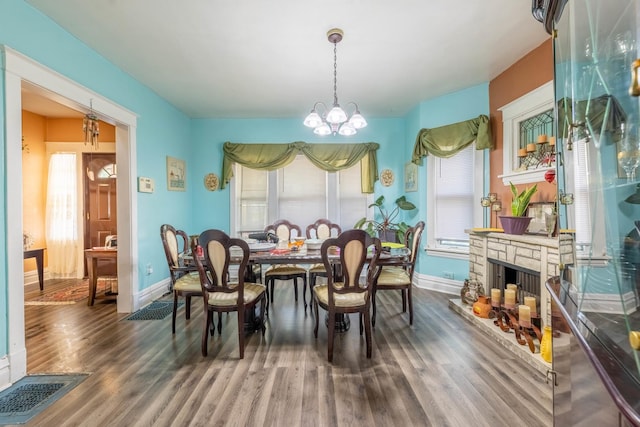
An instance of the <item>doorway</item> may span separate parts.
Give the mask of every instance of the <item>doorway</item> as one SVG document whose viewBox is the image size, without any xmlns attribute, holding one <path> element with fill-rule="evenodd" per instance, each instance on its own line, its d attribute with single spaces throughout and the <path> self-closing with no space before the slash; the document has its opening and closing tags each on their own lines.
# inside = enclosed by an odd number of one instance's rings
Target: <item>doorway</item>
<svg viewBox="0 0 640 427">
<path fill-rule="evenodd" d="M 137 252 L 137 242 L 130 237 L 138 235 L 137 222 L 137 201 L 135 197 L 136 155 L 136 115 L 105 98 L 6 46 L 0 45 L 0 53 L 4 54 L 5 148 L 6 152 L 5 191 L 6 204 L 5 209 L 6 243 L 5 260 L 7 283 L 23 284 L 24 278 L 23 268 L 22 221 L 22 173 L 21 120 L 22 110 L 21 89 L 23 82 L 32 85 L 42 91 L 44 96 L 78 111 L 88 111 L 91 107 L 102 119 L 116 126 L 116 158 L 120 171 L 117 182 L 118 248 L 119 290 L 117 308 L 118 312 L 129 313 L 139 308 L 139 302 L 134 297 L 134 289 L 138 289 Z M 0 387 L 5 387 L 26 375 L 26 361 L 24 307 L 24 286 L 7 286 L 7 298 L 8 336 L 6 347 L 9 363 L 0 366 Z"/>
</svg>

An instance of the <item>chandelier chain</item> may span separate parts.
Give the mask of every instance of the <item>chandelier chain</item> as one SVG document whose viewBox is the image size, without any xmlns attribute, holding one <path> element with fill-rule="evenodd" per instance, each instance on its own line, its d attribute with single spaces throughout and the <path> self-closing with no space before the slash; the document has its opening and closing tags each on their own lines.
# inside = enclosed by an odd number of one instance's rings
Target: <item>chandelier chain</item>
<svg viewBox="0 0 640 427">
<path fill-rule="evenodd" d="M 337 44 L 338 43 L 334 42 L 334 106 L 338 105 L 337 90 Z"/>
</svg>

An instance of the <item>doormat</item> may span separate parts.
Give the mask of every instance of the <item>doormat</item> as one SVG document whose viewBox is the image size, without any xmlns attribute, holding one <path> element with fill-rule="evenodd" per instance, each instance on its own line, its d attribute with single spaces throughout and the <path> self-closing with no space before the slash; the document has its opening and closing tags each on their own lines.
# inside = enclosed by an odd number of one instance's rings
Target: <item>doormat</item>
<svg viewBox="0 0 640 427">
<path fill-rule="evenodd" d="M 80 301 L 87 301 L 89 292 L 89 281 L 84 279 L 81 283 L 63 288 L 57 291 L 49 292 L 45 290 L 43 294 L 25 301 L 24 305 L 61 305 L 74 304 Z M 117 279 L 111 278 L 99 278 L 96 289 L 96 295 L 108 292 L 112 289 L 117 289 Z"/>
<path fill-rule="evenodd" d="M 163 319 L 167 316 L 172 313 L 173 307 L 173 301 L 154 301 L 149 305 L 133 313 L 124 319 L 129 320 L 159 320 Z M 178 308 L 180 308 L 184 303 L 179 301 Z"/>
<path fill-rule="evenodd" d="M 0 425 L 15 424 L 24 424 L 63 396 L 84 380 L 89 374 L 56 374 L 46 375 L 29 375 L 20 379 L 10 387 L 0 392 Z"/>
</svg>

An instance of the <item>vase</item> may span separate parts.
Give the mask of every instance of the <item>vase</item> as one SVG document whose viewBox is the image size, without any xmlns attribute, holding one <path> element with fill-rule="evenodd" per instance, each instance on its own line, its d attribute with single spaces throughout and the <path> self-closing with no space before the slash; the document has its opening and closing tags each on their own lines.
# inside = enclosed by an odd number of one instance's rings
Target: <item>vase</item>
<svg viewBox="0 0 640 427">
<path fill-rule="evenodd" d="M 540 346 L 540 352 L 541 356 L 546 362 L 551 363 L 552 361 L 552 328 L 549 326 L 545 326 L 544 328 Z"/>
<path fill-rule="evenodd" d="M 492 306 L 489 297 L 483 295 L 479 295 L 477 300 L 472 306 L 473 314 L 481 318 L 489 318 L 492 310 Z"/>
<path fill-rule="evenodd" d="M 506 234 L 520 235 L 524 234 L 528 227 L 532 217 L 528 217 L 522 216 L 523 217 L 505 216 L 500 216 L 500 221 L 503 229 Z"/>
</svg>

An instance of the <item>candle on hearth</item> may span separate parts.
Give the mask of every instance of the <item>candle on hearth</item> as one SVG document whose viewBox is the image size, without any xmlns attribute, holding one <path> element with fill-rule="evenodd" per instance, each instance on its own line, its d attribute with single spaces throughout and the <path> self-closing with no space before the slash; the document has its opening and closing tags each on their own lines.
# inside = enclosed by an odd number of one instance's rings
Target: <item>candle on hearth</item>
<svg viewBox="0 0 640 427">
<path fill-rule="evenodd" d="M 537 309 L 536 298 L 534 297 L 528 296 L 524 298 L 524 304 L 529 307 L 530 307 L 530 312 L 532 316 L 536 317 L 537 315 Z"/>
<path fill-rule="evenodd" d="M 527 143 L 526 151 L 529 152 L 534 152 L 536 151 L 536 147 L 534 143 L 529 143 L 528 145 Z"/>
<path fill-rule="evenodd" d="M 518 289 L 516 284 L 507 284 L 506 287 L 508 289 L 514 289 L 512 290 L 517 291 L 517 289 Z"/>
<path fill-rule="evenodd" d="M 527 154 L 527 152 L 525 148 L 520 148 L 518 151 L 518 156 L 521 157 L 525 157 Z"/>
<path fill-rule="evenodd" d="M 514 308 L 515 306 L 515 290 L 511 289 L 506 289 L 505 292 L 505 307 L 510 308 Z"/>
<path fill-rule="evenodd" d="M 526 305 L 520 305 L 518 308 L 518 317 L 519 317 L 518 321 L 520 325 L 521 326 L 526 327 L 530 327 L 531 325 L 531 320 L 530 307 Z"/>
<path fill-rule="evenodd" d="M 552 136 L 550 138 L 549 136 L 549 141 L 548 141 L 550 146 L 554 146 L 556 142 L 556 137 Z"/>
<path fill-rule="evenodd" d="M 542 135 L 538 135 L 538 143 L 546 143 L 547 141 L 547 135 L 545 134 L 540 134 Z"/>
<path fill-rule="evenodd" d="M 491 291 L 491 305 L 494 307 L 500 307 L 501 301 L 501 290 L 498 288 L 492 288 Z"/>
</svg>

